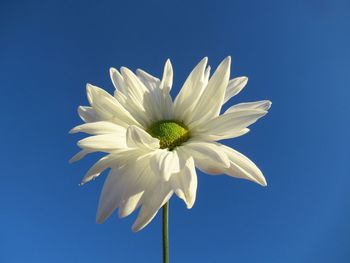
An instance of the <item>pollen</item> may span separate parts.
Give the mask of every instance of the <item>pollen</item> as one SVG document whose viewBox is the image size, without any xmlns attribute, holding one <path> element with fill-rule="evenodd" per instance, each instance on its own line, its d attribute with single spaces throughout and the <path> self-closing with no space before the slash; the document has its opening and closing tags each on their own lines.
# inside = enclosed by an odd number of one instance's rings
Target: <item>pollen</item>
<svg viewBox="0 0 350 263">
<path fill-rule="evenodd" d="M 190 138 L 190 134 L 188 128 L 181 122 L 176 121 L 172 120 L 163 120 L 157 122 L 153 124 L 146 130 L 151 136 L 160 139 L 160 149 L 167 149 L 171 150 L 185 142 Z"/>
</svg>

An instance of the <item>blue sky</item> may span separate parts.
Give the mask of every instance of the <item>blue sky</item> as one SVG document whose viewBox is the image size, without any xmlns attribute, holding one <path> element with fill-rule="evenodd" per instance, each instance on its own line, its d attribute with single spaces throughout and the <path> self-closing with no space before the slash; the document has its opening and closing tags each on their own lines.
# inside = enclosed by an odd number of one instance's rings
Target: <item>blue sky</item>
<svg viewBox="0 0 350 263">
<path fill-rule="evenodd" d="M 249 79 L 248 87 L 230 103 L 268 99 L 274 103 L 269 114 L 253 126 L 248 135 L 224 142 L 247 155 L 263 170 L 269 185 L 264 188 L 249 182 L 222 176 L 214 177 L 198 172 L 199 183 L 196 205 L 189 211 L 179 199 L 173 198 L 170 204 L 170 230 L 171 262 L 237 262 L 241 263 L 350 262 L 350 196 L 349 192 L 350 76 L 350 5 L 348 1 L 163 1 L 15 1 L 0 2 L 0 56 L 1 122 L 0 227 L 0 262 L 8 263 L 15 262 L 161 262 L 161 219 L 158 215 L 149 226 L 137 234 L 132 233 L 130 228 L 136 214 L 120 221 L 115 214 L 103 225 L 95 224 L 95 214 L 104 176 L 83 187 L 77 186 L 83 175 L 99 155 L 92 156 L 74 165 L 69 165 L 68 160 L 78 149 L 75 142 L 84 135 L 69 135 L 68 130 L 81 122 L 76 112 L 77 105 L 86 105 L 85 85 L 87 81 L 113 92 L 108 72 L 109 67 L 127 66 L 134 70 L 139 67 L 160 77 L 166 59 L 171 58 L 174 67 L 175 77 L 172 95 L 176 95 L 190 70 L 206 55 L 214 68 L 227 54 L 232 56 L 232 76 L 247 75 Z"/>
</svg>

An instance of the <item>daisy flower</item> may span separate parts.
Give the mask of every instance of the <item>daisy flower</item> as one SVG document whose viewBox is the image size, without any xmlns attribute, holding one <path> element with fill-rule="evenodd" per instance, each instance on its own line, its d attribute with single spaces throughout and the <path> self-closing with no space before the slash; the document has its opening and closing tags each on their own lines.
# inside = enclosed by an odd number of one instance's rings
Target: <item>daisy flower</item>
<svg viewBox="0 0 350 263">
<path fill-rule="evenodd" d="M 230 80 L 230 68 L 231 60 L 228 56 L 221 63 L 210 78 L 210 68 L 207 64 L 207 58 L 202 59 L 190 74 L 173 102 L 170 95 L 173 79 L 173 71 L 170 59 L 166 62 L 161 80 L 141 70 L 137 70 L 135 74 L 127 68 L 123 67 L 119 71 L 114 68 L 110 68 L 110 76 L 115 88 L 114 97 L 97 86 L 87 84 L 87 95 L 90 106 L 79 106 L 78 114 L 85 123 L 72 129 L 71 133 L 83 132 L 92 135 L 79 141 L 78 145 L 82 150 L 70 160 L 74 162 L 93 152 L 107 153 L 91 167 L 80 184 L 84 184 L 99 176 L 105 169 L 110 169 L 100 197 L 97 214 L 97 223 L 103 223 L 118 207 L 119 217 L 126 217 L 140 207 L 139 215 L 132 227 L 133 231 L 138 231 L 145 227 L 154 217 L 159 209 L 175 194 L 185 202 L 187 208 L 191 208 L 196 200 L 197 181 L 196 168 L 208 174 L 227 174 L 228 176 L 250 180 L 266 187 L 265 178 L 257 166 L 249 159 L 235 150 L 217 142 L 224 139 L 234 138 L 250 132 L 248 127 L 266 114 L 271 105 L 268 100 L 237 104 L 227 109 L 224 113 L 220 114 L 222 106 L 245 87 L 248 79 L 244 76 Z"/>
</svg>

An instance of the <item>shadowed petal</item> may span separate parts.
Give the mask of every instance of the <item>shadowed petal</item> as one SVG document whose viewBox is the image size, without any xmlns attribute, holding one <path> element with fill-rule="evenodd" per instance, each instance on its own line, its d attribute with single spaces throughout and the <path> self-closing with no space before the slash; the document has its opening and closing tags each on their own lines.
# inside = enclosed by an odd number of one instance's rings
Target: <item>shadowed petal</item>
<svg viewBox="0 0 350 263">
<path fill-rule="evenodd" d="M 80 160 L 86 156 L 88 154 L 93 152 L 94 151 L 89 151 L 85 149 L 83 149 L 80 151 L 72 157 L 69 161 L 69 163 L 73 163 Z"/>
</svg>

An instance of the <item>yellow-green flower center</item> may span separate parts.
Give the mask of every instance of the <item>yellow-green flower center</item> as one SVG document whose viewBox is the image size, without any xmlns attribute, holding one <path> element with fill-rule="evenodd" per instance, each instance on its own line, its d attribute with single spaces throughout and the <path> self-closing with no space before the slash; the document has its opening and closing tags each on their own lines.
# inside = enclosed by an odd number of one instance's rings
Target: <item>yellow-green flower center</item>
<svg viewBox="0 0 350 263">
<path fill-rule="evenodd" d="M 177 121 L 171 120 L 162 120 L 164 121 L 159 121 L 151 125 L 147 130 L 147 131 L 151 136 L 160 139 L 160 148 L 163 149 L 167 148 L 172 151 L 173 149 L 189 139 L 190 135 L 187 127 L 182 123 Z"/>
</svg>

